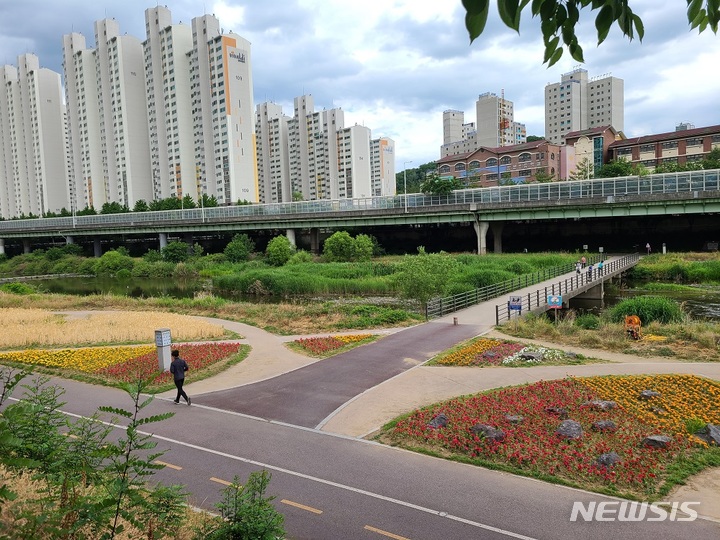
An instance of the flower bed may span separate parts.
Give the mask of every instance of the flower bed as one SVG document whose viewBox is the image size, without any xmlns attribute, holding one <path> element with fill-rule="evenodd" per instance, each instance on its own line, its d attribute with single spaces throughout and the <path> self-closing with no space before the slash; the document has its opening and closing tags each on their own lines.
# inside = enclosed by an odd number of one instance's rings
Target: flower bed
<svg viewBox="0 0 720 540">
<path fill-rule="evenodd" d="M 326 356 L 333 352 L 350 344 L 360 344 L 366 341 L 369 341 L 376 336 L 369 334 L 359 334 L 357 335 L 349 335 L 305 338 L 301 338 L 292 342 L 302 350 L 316 356 Z"/>
<path fill-rule="evenodd" d="M 440 365 L 453 366 L 514 366 L 545 363 L 562 363 L 570 358 L 562 351 L 530 345 L 524 345 L 519 343 L 495 339 L 479 338 L 462 347 L 439 358 L 436 363 Z"/>
<path fill-rule="evenodd" d="M 711 381 L 689 376 L 664 376 L 658 377 L 611 377 L 547 381 L 450 400 L 416 411 L 395 423 L 381 438 L 387 442 L 442 455 L 460 457 L 478 464 L 501 466 L 525 474 L 554 477 L 559 480 L 593 489 L 646 495 L 656 492 L 665 479 L 668 467 L 680 456 L 698 450 L 695 443 L 684 431 L 684 418 L 697 418 L 720 424 L 720 387 Z M 668 415 L 656 416 L 647 413 L 648 404 L 637 396 L 647 386 L 661 391 Z M 582 426 L 582 436 L 575 440 L 556 435 L 563 418 L 575 420 Z M 660 434 L 669 435 L 669 446 L 663 449 L 647 448 L 642 443 L 646 436 Z M 505 433 L 497 440 L 483 435 L 477 427 L 480 423 L 501 430 Z M 611 466 L 598 465 L 597 458 L 611 452 L 617 453 L 621 461 Z M 599 399 L 614 400 L 619 405 L 607 411 L 588 403 Z M 596 431 L 591 426 L 602 420 L 615 422 L 615 429 Z M 445 427 L 434 428 L 429 425 L 442 414 L 448 419 Z"/>
<path fill-rule="evenodd" d="M 0 353 L 0 361 L 8 361 L 26 364 L 60 368 L 100 376 L 111 381 L 128 382 L 157 375 L 154 384 L 158 385 L 171 382 L 171 374 L 167 372 L 158 375 L 158 360 L 156 346 L 124 347 L 105 347 L 78 349 L 48 350 L 30 350 Z M 238 353 L 242 345 L 235 343 L 210 343 L 178 346 L 183 358 L 188 362 L 191 372 L 203 369 L 219 361 Z"/>
</svg>

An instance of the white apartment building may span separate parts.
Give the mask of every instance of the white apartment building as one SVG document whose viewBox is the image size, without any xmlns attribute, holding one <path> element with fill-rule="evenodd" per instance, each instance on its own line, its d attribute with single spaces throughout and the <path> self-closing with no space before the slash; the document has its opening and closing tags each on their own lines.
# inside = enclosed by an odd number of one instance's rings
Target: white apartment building
<svg viewBox="0 0 720 540">
<path fill-rule="evenodd" d="M 59 74 L 46 68 L 40 68 L 38 57 L 30 53 L 18 56 L 18 67 L 5 65 L 0 71 L 0 169 L 0 217 L 9 218 L 32 214 L 39 216 L 47 212 L 58 212 L 69 207 L 65 121 L 65 108 L 63 101 Z"/>
<path fill-rule="evenodd" d="M 373 196 L 371 176 L 372 165 L 371 160 L 370 142 L 371 134 L 370 129 L 364 126 L 357 125 L 337 131 L 338 162 L 338 195 L 331 198 L 364 198 Z"/>
<path fill-rule="evenodd" d="M 235 33 L 222 34 L 218 18 L 208 15 L 192 19 L 193 50 L 189 53 L 192 99 L 191 104 L 193 119 L 196 171 L 196 181 L 203 194 L 215 197 L 221 205 L 243 200 L 259 202 L 259 190 L 257 172 L 256 147 L 253 119 L 253 93 L 251 69 L 250 43 Z"/>
<path fill-rule="evenodd" d="M 143 48 L 141 42 L 133 36 L 121 35 L 118 23 L 112 19 L 104 19 L 94 23 L 96 48 L 92 50 L 86 49 L 85 39 L 79 33 L 63 36 L 63 55 L 72 161 L 75 167 L 74 182 L 83 184 L 72 188 L 78 200 L 74 202 L 74 208 L 92 206 L 99 210 L 106 202 L 117 202 L 132 208 L 138 200 L 152 201 L 152 192 Z"/>
<path fill-rule="evenodd" d="M 193 47 L 192 29 L 187 25 L 173 24 L 170 10 L 166 7 L 158 6 L 145 10 L 146 40 L 143 44 L 144 54 L 151 168 L 153 199 L 160 199 L 190 195 L 195 201 L 199 200 L 200 194 L 196 177 L 193 120 L 190 104 L 191 98 L 190 60 L 189 53 Z"/>
<path fill-rule="evenodd" d="M 283 114 L 281 105 L 269 102 L 257 105 L 255 125 L 258 164 L 259 198 L 262 203 L 279 202 L 288 202 L 292 200 L 292 190 L 290 184 L 289 148 L 288 123 L 291 118 Z"/>
<path fill-rule="evenodd" d="M 392 139 L 385 137 L 381 137 L 370 141 L 371 160 L 371 174 L 372 196 L 392 196 L 396 195 L 395 143 Z"/>
<path fill-rule="evenodd" d="M 476 123 L 464 123 L 464 113 L 456 110 L 448 110 L 443 112 L 443 144 L 441 148 L 441 158 L 473 152 L 482 147 L 494 148 L 524 143 L 527 139 L 526 129 L 525 125 L 514 120 L 514 106 L 513 102 L 493 93 L 488 92 L 479 95 L 476 105 Z"/>
<path fill-rule="evenodd" d="M 479 95 L 476 105 L 477 131 L 477 145 L 488 147 L 502 147 L 526 142 L 526 132 L 525 125 L 514 121 L 514 106 L 513 102 L 493 93 L 488 92 Z"/>
<path fill-rule="evenodd" d="M 578 68 L 570 72 L 563 74 L 559 83 L 548 84 L 545 88 L 545 138 L 555 144 L 564 144 L 566 134 L 572 131 L 580 131 L 608 125 L 619 131 L 624 130 L 624 80 L 607 75 L 589 80 L 587 70 Z"/>
</svg>

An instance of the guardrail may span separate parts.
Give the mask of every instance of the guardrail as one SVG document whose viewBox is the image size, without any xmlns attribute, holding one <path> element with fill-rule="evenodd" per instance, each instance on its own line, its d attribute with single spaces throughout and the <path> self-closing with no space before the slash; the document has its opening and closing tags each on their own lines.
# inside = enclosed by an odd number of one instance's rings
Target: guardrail
<svg viewBox="0 0 720 540">
<path fill-rule="evenodd" d="M 225 222 L 235 220 L 257 220 L 269 217 L 273 219 L 312 214 L 380 210 L 412 211 L 419 208 L 440 208 L 453 205 L 476 204 L 479 211 L 483 206 L 523 202 L 546 203 L 561 200 L 596 199 L 612 203 L 615 197 L 720 191 L 720 169 L 602 179 L 580 180 L 468 189 L 458 190 L 447 196 L 412 194 L 384 197 L 331 200 L 326 199 L 307 201 L 156 211 L 25 219 L 15 219 L 0 221 L 0 231 L 51 230 L 69 231 L 76 228 L 87 228 L 109 226 L 157 226 L 181 223 L 200 224 L 210 222 Z"/>
<path fill-rule="evenodd" d="M 426 306 L 426 320 L 434 319 L 477 304 L 558 276 L 572 271 L 575 267 L 575 263 L 569 263 L 520 276 L 495 284 L 450 296 L 431 299 Z M 593 264 L 600 260 L 600 255 L 587 255 L 588 263 Z"/>
<path fill-rule="evenodd" d="M 639 254 L 635 253 L 605 262 L 601 274 L 596 267 L 591 276 L 587 268 L 579 274 L 567 278 L 542 289 L 538 289 L 523 296 L 521 301 L 520 310 L 510 309 L 510 302 L 496 305 L 496 326 L 511 319 L 513 315 L 520 316 L 524 313 L 539 309 L 549 309 L 547 298 L 552 295 L 562 295 L 574 291 L 591 284 L 602 281 L 603 276 L 620 272 L 635 265 L 640 258 Z"/>
</svg>

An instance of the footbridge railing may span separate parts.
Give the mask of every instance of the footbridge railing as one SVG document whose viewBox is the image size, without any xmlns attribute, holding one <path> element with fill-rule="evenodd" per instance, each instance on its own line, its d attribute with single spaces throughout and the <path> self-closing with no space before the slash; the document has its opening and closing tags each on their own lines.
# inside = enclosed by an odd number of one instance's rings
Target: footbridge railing
<svg viewBox="0 0 720 540">
<path fill-rule="evenodd" d="M 587 268 L 577 274 L 520 296 L 520 303 L 511 307 L 510 301 L 496 305 L 496 326 L 506 322 L 514 316 L 521 316 L 529 312 L 540 312 L 545 311 L 551 307 L 548 303 L 548 296 L 566 296 L 564 300 L 580 294 L 615 275 L 619 274 L 635 265 L 641 257 L 637 253 L 604 262 L 602 270 L 598 270 L 595 266 L 592 271 Z"/>
<path fill-rule="evenodd" d="M 440 297 L 429 300 L 426 307 L 426 319 L 428 320 L 441 317 L 462 309 L 493 299 L 512 292 L 547 280 L 572 271 L 575 267 L 574 263 L 565 264 L 520 276 L 498 283 L 446 297 Z M 588 264 L 594 264 L 600 260 L 600 255 L 588 255 Z"/>
</svg>

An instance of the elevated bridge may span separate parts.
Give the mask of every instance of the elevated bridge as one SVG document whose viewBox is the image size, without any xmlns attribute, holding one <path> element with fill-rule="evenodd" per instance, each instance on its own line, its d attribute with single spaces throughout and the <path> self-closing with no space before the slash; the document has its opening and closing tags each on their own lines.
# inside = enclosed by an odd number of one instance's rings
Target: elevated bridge
<svg viewBox="0 0 720 540">
<path fill-rule="evenodd" d="M 624 218 L 634 216 L 708 215 L 720 212 L 720 169 L 606 179 L 583 180 L 459 190 L 448 196 L 434 196 L 418 194 L 358 199 L 324 200 L 161 211 L 0 221 L 0 253 L 4 253 L 4 241 L 22 239 L 26 253 L 34 239 L 62 237 L 71 243 L 77 237 L 92 237 L 98 246 L 101 238 L 134 235 L 157 235 L 161 249 L 167 242 L 168 235 L 185 235 L 270 230 L 283 231 L 292 241 L 297 231 L 310 231 L 312 250 L 319 250 L 318 229 L 358 228 L 434 224 L 472 224 L 477 238 L 477 253 L 487 253 L 487 232 L 492 228 L 496 253 L 502 251 L 502 228 L 505 223 L 522 221 L 541 222 L 548 220 L 576 220 L 592 218 Z"/>
</svg>

